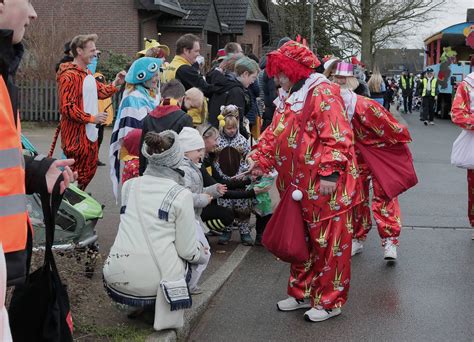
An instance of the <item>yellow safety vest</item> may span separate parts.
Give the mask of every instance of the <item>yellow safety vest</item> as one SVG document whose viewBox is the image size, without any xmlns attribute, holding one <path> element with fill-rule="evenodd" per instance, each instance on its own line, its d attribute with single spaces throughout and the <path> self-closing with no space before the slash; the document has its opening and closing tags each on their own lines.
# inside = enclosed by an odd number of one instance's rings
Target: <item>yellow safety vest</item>
<svg viewBox="0 0 474 342">
<path fill-rule="evenodd" d="M 407 89 L 406 80 L 406 78 L 402 76 L 401 77 L 402 89 Z M 412 88 L 413 88 L 414 83 L 414 79 L 413 77 L 409 77 L 408 82 L 408 83 L 411 89 Z"/>
<path fill-rule="evenodd" d="M 431 81 L 431 94 L 429 94 L 433 97 L 436 96 L 436 92 L 437 80 L 438 79 L 434 78 Z M 425 77 L 423 80 L 423 88 L 422 97 L 426 96 L 427 86 L 428 81 Z"/>
<path fill-rule="evenodd" d="M 164 82 L 168 82 L 171 80 L 176 78 L 176 72 L 180 66 L 185 65 L 191 65 L 186 59 L 178 55 L 174 57 L 172 61 L 164 71 Z"/>
</svg>

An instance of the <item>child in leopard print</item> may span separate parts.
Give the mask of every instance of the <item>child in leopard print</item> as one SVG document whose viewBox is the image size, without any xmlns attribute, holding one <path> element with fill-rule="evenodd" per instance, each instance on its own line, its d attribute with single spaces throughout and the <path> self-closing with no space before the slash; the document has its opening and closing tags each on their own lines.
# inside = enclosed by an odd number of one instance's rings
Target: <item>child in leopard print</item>
<svg viewBox="0 0 474 342">
<path fill-rule="evenodd" d="M 217 157 L 214 162 L 214 169 L 225 179 L 230 179 L 235 176 L 246 171 L 248 167 L 245 161 L 246 156 L 250 151 L 250 147 L 248 142 L 239 132 L 239 112 L 237 107 L 233 105 L 229 105 L 221 108 L 221 115 L 219 116 L 221 133 L 217 141 L 216 153 Z M 234 211 L 235 217 L 234 221 L 231 226 L 227 227 L 219 240 L 219 244 L 226 244 L 230 241 L 233 227 L 238 227 L 241 237 L 241 241 L 244 245 L 253 246 L 253 241 L 250 235 L 250 226 L 249 222 L 251 213 L 251 203 L 249 199 L 226 199 L 218 198 L 218 205 L 230 208 Z"/>
</svg>

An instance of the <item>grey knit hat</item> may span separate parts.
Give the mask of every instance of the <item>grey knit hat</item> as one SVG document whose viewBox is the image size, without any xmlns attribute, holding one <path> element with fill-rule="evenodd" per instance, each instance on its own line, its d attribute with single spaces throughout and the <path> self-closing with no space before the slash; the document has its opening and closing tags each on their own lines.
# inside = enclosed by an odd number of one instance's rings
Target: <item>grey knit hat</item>
<svg viewBox="0 0 474 342">
<path fill-rule="evenodd" d="M 158 166 L 163 166 L 171 168 L 178 168 L 182 161 L 184 157 L 184 153 L 182 148 L 178 140 L 178 134 L 171 130 L 167 130 L 158 134 L 163 137 L 173 137 L 174 141 L 171 147 L 167 150 L 161 153 L 156 153 L 151 155 L 147 152 L 148 146 L 144 141 L 142 148 L 142 154 L 147 158 L 149 165 Z"/>
</svg>

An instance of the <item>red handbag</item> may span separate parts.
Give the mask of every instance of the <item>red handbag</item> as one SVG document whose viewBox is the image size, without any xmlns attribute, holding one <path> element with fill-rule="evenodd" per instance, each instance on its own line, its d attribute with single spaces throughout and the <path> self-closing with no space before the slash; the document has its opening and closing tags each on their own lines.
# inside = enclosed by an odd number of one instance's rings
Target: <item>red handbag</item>
<svg viewBox="0 0 474 342">
<path fill-rule="evenodd" d="M 262 239 L 262 243 L 270 252 L 283 261 L 291 263 L 303 263 L 309 259 L 309 252 L 306 237 L 306 224 L 303 217 L 301 202 L 293 200 L 292 193 L 295 189 L 291 184 L 283 194 L 280 201 L 264 231 Z"/>
<path fill-rule="evenodd" d="M 360 150 L 361 154 L 373 175 L 377 180 L 388 197 L 393 198 L 414 186 L 418 183 L 416 172 L 414 168 L 412 155 L 406 143 L 401 143 L 381 148 L 361 144 L 356 142 L 356 147 Z"/>
<path fill-rule="evenodd" d="M 262 238 L 262 244 L 274 255 L 285 262 L 294 263 L 301 263 L 306 262 L 309 258 L 309 250 L 307 240 L 307 232 L 306 223 L 303 218 L 301 201 L 296 201 L 292 198 L 292 194 L 296 187 L 290 184 L 286 189 L 281 197 L 280 201 L 265 229 Z M 301 149 L 301 145 L 304 130 L 302 129 L 300 133 L 296 150 L 293 156 L 293 160 L 296 170 L 298 166 L 298 157 Z M 304 124 L 308 119 L 310 111 L 307 107 L 312 96 L 308 95 L 303 110 L 302 119 L 299 124 Z M 313 91 L 310 90 L 309 94 Z"/>
</svg>

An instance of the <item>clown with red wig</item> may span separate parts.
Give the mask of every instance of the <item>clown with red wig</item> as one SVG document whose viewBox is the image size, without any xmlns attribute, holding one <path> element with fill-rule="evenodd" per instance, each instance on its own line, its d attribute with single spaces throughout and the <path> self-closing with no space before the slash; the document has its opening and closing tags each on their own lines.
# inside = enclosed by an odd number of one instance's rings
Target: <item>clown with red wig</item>
<svg viewBox="0 0 474 342">
<path fill-rule="evenodd" d="M 353 135 L 350 124 L 345 114 L 344 103 L 340 95 L 340 89 L 338 85 L 331 83 L 321 74 L 315 73 L 314 69 L 320 65 L 319 60 L 307 47 L 294 41 L 289 41 L 277 50 L 268 54 L 266 71 L 281 87 L 280 95 L 275 101 L 276 109 L 272 123 L 263 134 L 249 160 L 250 167 L 267 172 L 274 168 L 279 174 L 277 184 L 281 194 L 290 186 L 297 187 L 298 196 L 293 196 L 293 200 L 300 200 L 307 233 L 310 256 L 304 263 L 291 265 L 287 299 L 278 302 L 277 306 L 280 311 L 289 311 L 306 308 L 304 319 L 315 322 L 322 321 L 340 314 L 348 294 L 350 279 L 351 240 L 353 207 L 360 202 L 360 187 L 357 172 L 350 172 L 356 163 L 353 142 Z M 294 159 L 295 151 L 300 151 Z M 303 111 L 307 119 L 303 120 Z M 299 133 L 303 134 L 301 141 Z"/>
</svg>

